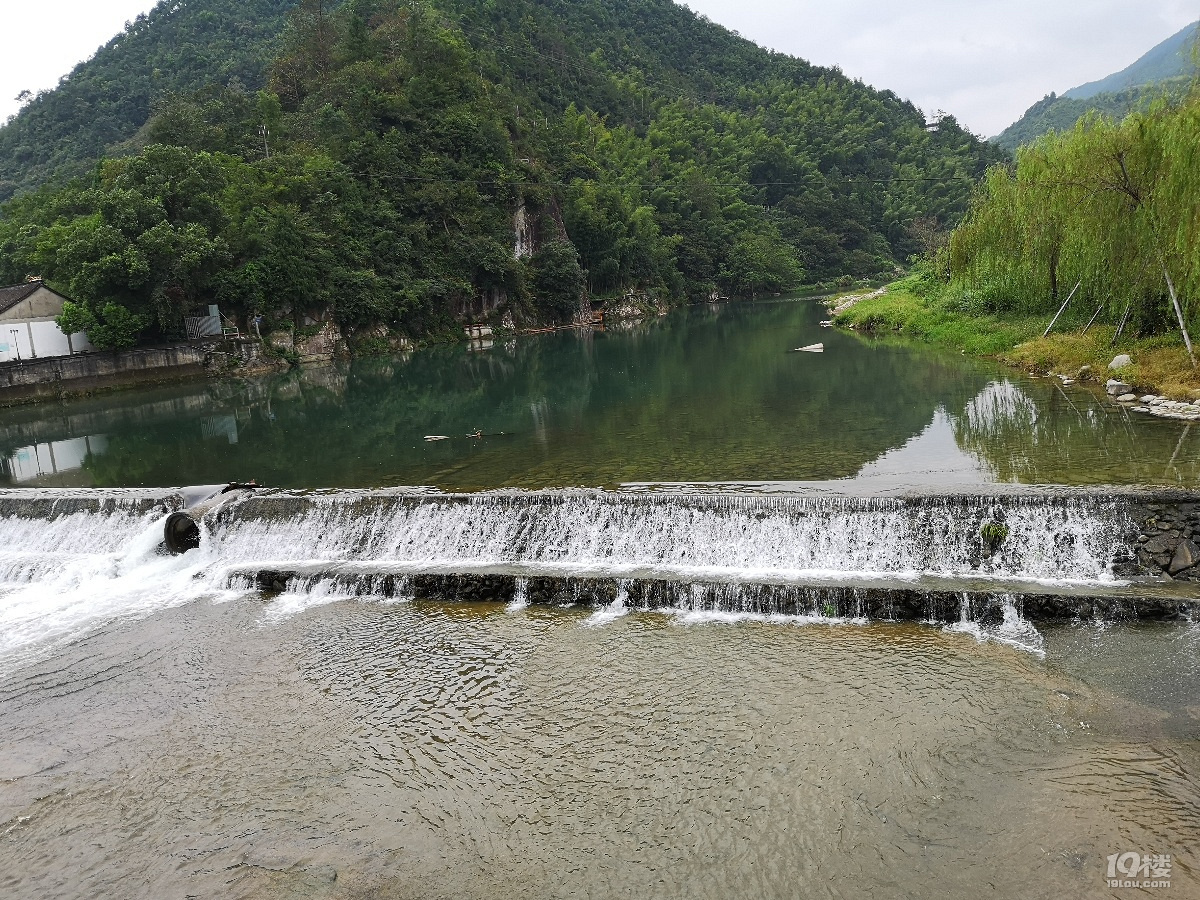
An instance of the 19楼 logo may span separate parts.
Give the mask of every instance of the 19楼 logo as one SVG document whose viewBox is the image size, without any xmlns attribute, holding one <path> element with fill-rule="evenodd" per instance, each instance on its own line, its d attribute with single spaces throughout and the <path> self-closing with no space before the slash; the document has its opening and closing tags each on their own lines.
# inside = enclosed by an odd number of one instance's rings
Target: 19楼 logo
<svg viewBox="0 0 1200 900">
<path fill-rule="evenodd" d="M 1127 852 L 1108 856 L 1107 878 L 1109 888 L 1171 888 L 1172 857 L 1168 854 L 1145 854 L 1134 852 Z"/>
</svg>

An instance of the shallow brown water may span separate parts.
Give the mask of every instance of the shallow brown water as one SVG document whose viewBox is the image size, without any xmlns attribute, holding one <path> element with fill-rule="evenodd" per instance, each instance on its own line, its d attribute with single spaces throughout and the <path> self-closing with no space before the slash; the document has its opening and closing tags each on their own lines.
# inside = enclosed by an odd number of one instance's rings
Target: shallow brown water
<svg viewBox="0 0 1200 900">
<path fill-rule="evenodd" d="M 588 611 L 340 602 L 304 609 L 298 597 L 272 604 L 204 602 L 109 626 L 0 680 L 0 894 L 6 897 L 488 898 L 495 897 L 1106 897 L 1104 858 L 1126 850 L 1174 855 L 1173 897 L 1200 897 L 1198 805 L 1197 637 L 1190 628 L 1060 629 L 1047 633 L 1047 660 L 928 627 L 704 623 L 641 612 L 597 624 Z M 1161 672 L 1163 690 L 1143 673 Z"/>
</svg>

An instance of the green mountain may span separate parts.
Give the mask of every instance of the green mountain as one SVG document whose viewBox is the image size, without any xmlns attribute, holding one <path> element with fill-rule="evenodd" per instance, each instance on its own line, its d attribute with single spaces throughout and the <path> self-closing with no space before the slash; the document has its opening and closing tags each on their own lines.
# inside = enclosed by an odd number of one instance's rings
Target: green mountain
<svg viewBox="0 0 1200 900">
<path fill-rule="evenodd" d="M 29 184 L 54 174 L 69 175 L 106 148 L 111 157 L 67 184 L 60 180 L 11 200 L 0 219 L 0 280 L 39 273 L 80 302 L 71 321 L 111 345 L 178 335 L 186 312 L 214 300 L 237 315 L 264 314 L 267 326 L 299 327 L 327 317 L 364 342 L 381 325 L 415 337 L 448 333 L 461 318 L 546 322 L 571 317 L 585 296 L 616 296 L 631 290 L 666 301 L 787 289 L 801 281 L 884 273 L 922 248 L 931 231 L 957 222 L 981 173 L 1005 156 L 946 118 L 932 130 L 912 103 L 800 60 L 767 51 L 667 0 L 346 0 L 303 0 L 273 34 L 287 4 L 273 4 L 250 22 L 224 0 L 171 0 L 145 20 L 145 38 L 120 40 L 66 81 L 96 81 L 99 60 L 121 96 L 119 73 L 128 72 L 152 113 L 98 136 L 72 106 L 49 94 L 0 132 L 0 149 L 40 110 L 47 134 L 87 133 L 92 148 L 55 163 L 62 139 L 45 140 L 43 169 Z M 170 70 L 169 48 L 202 48 L 211 34 L 227 35 L 237 51 L 222 50 L 206 84 L 199 69 L 176 87 L 156 95 L 139 73 Z M 244 45 L 221 10 L 246 23 Z M 9 150 L 1 152 L 0 166 L 20 168 Z M 234 79 L 227 58 L 245 61 Z"/>
<path fill-rule="evenodd" d="M 1192 75 L 1196 69 L 1192 54 L 1196 45 L 1199 23 L 1193 23 L 1158 45 L 1127 68 L 1103 79 L 1085 84 L 1067 91 L 1064 96 L 1071 99 L 1086 100 L 1101 94 L 1119 93 L 1130 89 Z"/>
<path fill-rule="evenodd" d="M 996 144 L 1011 152 L 1051 131 L 1062 132 L 1069 130 L 1088 113 L 1097 112 L 1118 122 L 1133 112 L 1147 109 L 1153 101 L 1163 97 L 1177 99 L 1185 93 L 1195 76 L 1196 67 L 1193 57 L 1200 22 L 1187 27 L 1157 46 L 1126 69 L 1102 79 L 1072 89 L 1061 95 L 1052 93 L 1026 111 L 1022 118 L 993 139 Z"/>
<path fill-rule="evenodd" d="M 174 0 L 160 3 L 148 15 L 140 15 L 90 59 L 76 66 L 57 89 L 39 94 L 0 130 L 0 202 L 55 175 L 84 173 L 104 154 L 118 152 L 150 118 L 154 104 L 173 94 L 190 93 L 211 84 L 241 83 L 251 90 L 262 86 L 265 70 L 296 0 Z"/>
</svg>

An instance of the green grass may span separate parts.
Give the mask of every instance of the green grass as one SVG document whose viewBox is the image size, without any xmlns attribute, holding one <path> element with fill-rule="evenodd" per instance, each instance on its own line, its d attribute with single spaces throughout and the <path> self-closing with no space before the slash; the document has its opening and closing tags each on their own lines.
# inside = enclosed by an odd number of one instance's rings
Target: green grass
<svg viewBox="0 0 1200 900">
<path fill-rule="evenodd" d="M 1037 374 L 1061 374 L 1077 377 L 1086 365 L 1093 370 L 1081 378 L 1102 383 L 1115 376 L 1143 391 L 1180 399 L 1200 398 L 1200 373 L 1192 367 L 1178 333 L 1141 337 L 1126 335 L 1113 345 L 1114 327 L 1100 325 L 1084 335 L 1087 311 L 1070 310 L 1048 338 L 1041 337 L 1053 315 L 1004 315 L 980 311 L 965 292 L 934 283 L 917 275 L 890 284 L 887 295 L 862 301 L 836 317 L 838 325 L 866 333 L 903 335 L 926 343 L 979 356 L 991 357 Z M 1107 366 L 1120 352 L 1133 356 L 1134 364 L 1112 374 Z"/>
<path fill-rule="evenodd" d="M 1038 318 L 999 317 L 994 315 L 969 313 L 944 292 L 923 297 L 920 292 L 921 282 L 914 276 L 889 285 L 888 294 L 860 302 L 835 318 L 838 324 L 864 332 L 879 333 L 900 333 L 924 342 L 981 356 L 997 356 L 1040 334 L 1046 323 Z"/>
</svg>

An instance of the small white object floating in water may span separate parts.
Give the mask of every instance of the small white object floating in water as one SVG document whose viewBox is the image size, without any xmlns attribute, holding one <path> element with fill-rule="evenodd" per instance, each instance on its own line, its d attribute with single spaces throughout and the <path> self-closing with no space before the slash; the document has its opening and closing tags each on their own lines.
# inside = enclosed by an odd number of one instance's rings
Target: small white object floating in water
<svg viewBox="0 0 1200 900">
<path fill-rule="evenodd" d="M 823 343 L 819 343 L 794 349 L 792 352 L 823 353 L 825 348 Z"/>
<path fill-rule="evenodd" d="M 827 320 L 819 322 L 820 327 L 827 328 L 831 328 L 834 324 L 833 320 Z"/>
<path fill-rule="evenodd" d="M 424 440 L 427 442 L 437 442 L 450 440 L 450 436 L 440 435 L 434 435 L 430 436 L 425 436 Z"/>
</svg>

